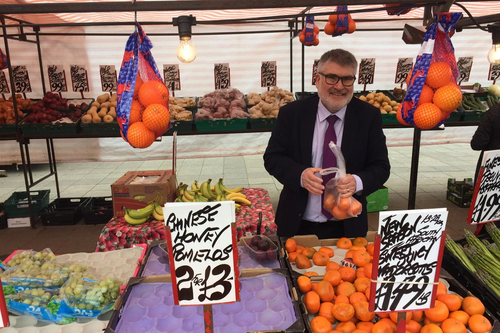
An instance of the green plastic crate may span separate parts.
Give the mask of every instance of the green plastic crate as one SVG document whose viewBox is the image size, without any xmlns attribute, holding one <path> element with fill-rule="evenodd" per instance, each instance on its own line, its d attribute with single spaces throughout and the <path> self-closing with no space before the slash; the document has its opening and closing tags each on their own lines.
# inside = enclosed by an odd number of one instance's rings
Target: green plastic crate
<svg viewBox="0 0 500 333">
<path fill-rule="evenodd" d="M 4 203 L 4 207 L 7 217 L 10 218 L 29 217 L 30 215 L 28 202 L 27 197 L 27 192 L 14 192 Z M 48 206 L 50 197 L 50 190 L 39 190 L 37 191 L 30 191 L 31 199 L 33 210 L 34 216 L 38 216 L 41 210 L 47 206 Z"/>
<path fill-rule="evenodd" d="M 268 129 L 273 128 L 277 120 L 277 118 L 250 118 L 249 120 L 249 124 L 251 129 Z"/>
<path fill-rule="evenodd" d="M 398 121 L 395 113 L 392 114 L 388 113 L 386 114 L 381 114 L 382 118 L 382 122 L 386 124 L 400 123 Z"/>
<path fill-rule="evenodd" d="M 246 118 L 232 118 L 228 119 L 215 119 L 199 120 L 195 120 L 196 130 L 200 132 L 211 131 L 224 131 L 243 130 L 247 129 L 248 119 Z"/>
<path fill-rule="evenodd" d="M 482 117 L 483 117 L 485 112 L 481 111 L 470 111 L 466 110 L 463 114 L 463 121 L 480 121 Z"/>
<path fill-rule="evenodd" d="M 172 128 L 171 128 L 165 133 L 172 133 L 176 131 L 179 133 L 193 132 L 193 122 L 192 120 L 186 121 L 179 121 L 175 120 L 177 121 L 172 121 Z"/>
<path fill-rule="evenodd" d="M 462 121 L 463 119 L 463 115 L 464 115 L 463 111 L 454 111 L 450 113 L 449 118 L 445 119 L 444 122 L 453 122 Z"/>
</svg>

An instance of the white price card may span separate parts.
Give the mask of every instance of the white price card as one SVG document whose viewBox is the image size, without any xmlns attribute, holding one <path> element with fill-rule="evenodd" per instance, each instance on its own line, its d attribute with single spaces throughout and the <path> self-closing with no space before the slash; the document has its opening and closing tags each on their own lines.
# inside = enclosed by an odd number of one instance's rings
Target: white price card
<svg viewBox="0 0 500 333">
<path fill-rule="evenodd" d="M 457 68 L 459 72 L 459 76 L 458 83 L 460 84 L 463 82 L 468 82 L 469 80 L 471 70 L 473 62 L 473 57 L 459 57 L 457 61 Z"/>
<path fill-rule="evenodd" d="M 164 82 L 168 89 L 172 91 L 179 90 L 181 90 L 180 75 L 179 65 L 177 64 L 164 64 L 163 66 Z"/>
<path fill-rule="evenodd" d="M 114 65 L 100 65 L 100 72 L 102 91 L 105 92 L 116 92 L 117 90 L 117 77 L 115 67 Z"/>
<path fill-rule="evenodd" d="M 376 237 L 370 299 L 370 311 L 378 312 L 424 310 L 433 307 L 438 282 L 445 237 L 445 230 L 448 212 L 444 207 L 439 209 L 429 209 L 380 212 L 378 233 Z"/>
<path fill-rule="evenodd" d="M 10 93 L 10 90 L 7 81 L 6 76 L 4 71 L 0 71 L 0 93 L 2 94 L 6 94 Z"/>
<path fill-rule="evenodd" d="M 4 295 L 3 290 L 3 288 L 0 288 L 0 329 L 4 327 L 8 327 L 9 325 L 9 319 L 8 312 Z M 0 286 L 1 284 L 1 279 L 0 281 Z"/>
<path fill-rule="evenodd" d="M 316 78 L 318 71 L 318 69 L 319 59 L 315 59 L 313 63 L 312 74 L 312 85 L 316 85 Z"/>
<path fill-rule="evenodd" d="M 399 58 L 398 60 L 395 78 L 395 82 L 396 84 L 400 84 L 406 82 L 408 76 L 411 75 L 411 71 L 413 67 L 413 59 L 411 58 Z"/>
<path fill-rule="evenodd" d="M 500 220 L 500 150 L 494 150 L 485 152 L 482 164 L 475 187 L 467 221 L 470 224 L 478 224 Z"/>
<path fill-rule="evenodd" d="M 231 86 L 230 79 L 230 72 L 229 63 L 218 63 L 214 64 L 214 72 L 215 90 L 222 89 L 227 89 Z"/>
<path fill-rule="evenodd" d="M 495 81 L 500 79 L 500 64 L 495 64 L 497 65 L 491 64 L 490 65 L 488 80 L 490 80 Z"/>
<path fill-rule="evenodd" d="M 175 304 L 184 305 L 206 305 L 239 301 L 239 285 L 237 263 L 235 221 L 235 203 L 231 201 L 219 202 L 166 203 L 163 210 L 167 232 L 167 240 Z"/>
<path fill-rule="evenodd" d="M 359 66 L 359 71 L 358 84 L 373 84 L 374 80 L 375 64 L 375 58 L 362 58 L 360 63 Z"/>
<path fill-rule="evenodd" d="M 15 87 L 14 92 L 17 93 L 27 93 L 32 92 L 29 76 L 26 66 L 12 66 L 12 69 Z"/>
<path fill-rule="evenodd" d="M 61 65 L 48 65 L 47 67 L 48 71 L 48 75 L 50 86 L 50 91 L 53 92 L 67 92 L 67 85 L 64 67 Z"/>
<path fill-rule="evenodd" d="M 70 69 L 73 91 L 76 92 L 88 92 L 89 90 L 88 76 L 86 68 L 84 65 L 70 65 Z"/>
<path fill-rule="evenodd" d="M 276 86 L 277 78 L 277 68 L 276 61 L 263 61 L 261 65 L 261 87 L 272 87 Z"/>
</svg>

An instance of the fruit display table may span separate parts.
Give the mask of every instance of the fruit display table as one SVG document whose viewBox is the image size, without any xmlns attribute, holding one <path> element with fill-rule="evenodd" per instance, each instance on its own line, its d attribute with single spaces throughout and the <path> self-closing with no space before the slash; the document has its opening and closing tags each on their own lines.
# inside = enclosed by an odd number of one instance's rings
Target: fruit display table
<svg viewBox="0 0 500 333">
<path fill-rule="evenodd" d="M 165 226 L 164 221 L 159 221 L 153 220 L 140 225 L 131 225 L 124 221 L 123 217 L 111 219 L 104 227 L 99 237 L 95 251 L 107 251 L 128 248 L 135 244 L 147 243 L 149 241 L 164 240 L 166 236 Z M 257 233 L 257 225 L 259 212 L 262 212 L 262 221 L 261 234 L 269 236 L 275 235 L 277 230 L 274 220 L 274 213 L 268 192 L 264 189 L 260 188 L 247 188 L 242 191 L 252 204 L 249 206 L 242 205 L 240 210 L 236 214 L 236 220 L 237 240 L 251 232 L 252 235 Z"/>
</svg>

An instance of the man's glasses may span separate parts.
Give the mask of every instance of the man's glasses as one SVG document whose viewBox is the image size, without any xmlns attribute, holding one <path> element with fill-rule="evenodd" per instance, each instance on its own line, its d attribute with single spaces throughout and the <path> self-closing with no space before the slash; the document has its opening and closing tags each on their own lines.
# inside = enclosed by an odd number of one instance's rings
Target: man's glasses
<svg viewBox="0 0 500 333">
<path fill-rule="evenodd" d="M 328 85 L 334 85 L 338 83 L 340 79 L 343 85 L 343 86 L 348 87 L 352 86 L 355 82 L 356 78 L 357 77 L 353 76 L 340 77 L 334 74 L 326 74 L 319 72 L 317 73 L 325 77 L 325 80 Z"/>
</svg>

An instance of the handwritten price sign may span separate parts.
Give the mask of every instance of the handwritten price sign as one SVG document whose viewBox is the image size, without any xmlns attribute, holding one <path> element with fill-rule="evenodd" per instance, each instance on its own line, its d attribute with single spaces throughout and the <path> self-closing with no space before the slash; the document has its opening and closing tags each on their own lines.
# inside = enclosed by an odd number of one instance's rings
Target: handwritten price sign
<svg viewBox="0 0 500 333">
<path fill-rule="evenodd" d="M 70 65 L 71 78 L 72 82 L 73 90 L 75 92 L 87 92 L 89 91 L 89 87 L 87 71 L 84 65 Z"/>
<path fill-rule="evenodd" d="M 239 291 L 238 272 L 235 268 L 237 258 L 233 255 L 236 244 L 234 221 L 235 221 L 234 202 L 212 202 L 210 203 L 166 203 L 163 209 L 167 231 L 167 240 L 168 244 L 175 303 L 181 305 L 205 305 L 221 303 L 234 302 L 239 298 Z"/>
<path fill-rule="evenodd" d="M 215 88 L 216 90 L 221 89 L 228 89 L 230 86 L 230 71 L 229 64 L 227 63 L 217 63 L 219 64 L 214 64 L 214 68 Z"/>
<path fill-rule="evenodd" d="M 112 92 L 116 91 L 117 87 L 117 79 L 115 67 L 114 65 L 100 65 L 100 71 L 101 81 L 102 91 L 105 92 Z"/>
<path fill-rule="evenodd" d="M 178 64 L 164 64 L 163 66 L 164 80 L 165 84 L 168 88 L 168 89 L 172 91 L 177 90 L 181 90 L 180 77 L 180 72 Z"/>
<path fill-rule="evenodd" d="M 26 66 L 12 66 L 12 70 L 14 79 L 15 89 L 14 88 L 15 93 L 25 93 L 32 92 L 31 86 L 28 73 L 27 68 Z"/>
<path fill-rule="evenodd" d="M 276 61 L 263 61 L 261 67 L 261 87 L 272 87 L 276 86 L 277 76 L 277 68 Z"/>
<path fill-rule="evenodd" d="M 495 81 L 500 79 L 500 64 L 495 64 L 497 65 L 490 64 L 490 68 L 488 78 L 488 80 L 492 80 Z"/>
<path fill-rule="evenodd" d="M 7 81 L 5 73 L 2 71 L 0 71 L 0 93 L 2 94 L 6 94 L 10 93 L 9 87 Z"/>
<path fill-rule="evenodd" d="M 370 311 L 380 312 L 422 310 L 432 308 L 436 287 L 433 283 L 438 281 L 444 241 L 443 233 L 445 229 L 448 212 L 444 209 L 381 212 L 373 266 L 376 270 L 374 274 L 376 282 L 371 283 Z"/>
<path fill-rule="evenodd" d="M 62 65 L 48 65 L 48 75 L 50 84 L 50 88 L 51 92 L 67 92 L 67 86 L 65 73 L 64 68 Z"/>
<path fill-rule="evenodd" d="M 460 75 L 459 80 L 459 85 L 463 82 L 468 82 L 469 80 L 471 70 L 473 62 L 473 57 L 459 57 L 457 63 L 457 68 L 459 72 Z"/>
<path fill-rule="evenodd" d="M 469 212 L 468 221 L 469 224 L 477 224 L 500 220 L 500 150 L 485 152 L 485 155 L 483 159 L 483 164 L 480 171 L 474 192 Z"/>
<path fill-rule="evenodd" d="M 358 84 L 373 84 L 374 79 L 375 63 L 375 58 L 362 58 L 360 63 L 359 66 L 359 73 Z"/>
<path fill-rule="evenodd" d="M 399 58 L 398 60 L 396 72 L 395 81 L 396 84 L 400 84 L 406 82 L 408 75 L 410 75 L 411 71 L 413 67 L 413 59 L 411 58 Z"/>
<path fill-rule="evenodd" d="M 316 78 L 318 71 L 318 69 L 319 59 L 315 59 L 313 63 L 312 74 L 312 85 L 316 85 Z"/>
</svg>

